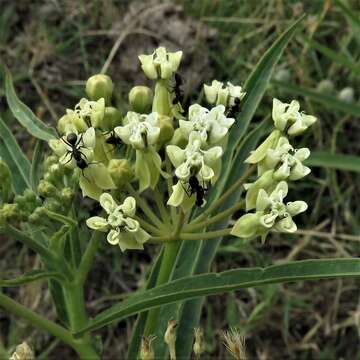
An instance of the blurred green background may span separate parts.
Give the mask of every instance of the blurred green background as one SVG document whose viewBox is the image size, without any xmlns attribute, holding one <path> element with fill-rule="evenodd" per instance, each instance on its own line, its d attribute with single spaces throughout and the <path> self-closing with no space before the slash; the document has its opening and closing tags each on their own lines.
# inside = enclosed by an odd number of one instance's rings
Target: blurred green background
<svg viewBox="0 0 360 360">
<path fill-rule="evenodd" d="M 303 1 L 279 0 L 238 0 L 154 1 L 99 0 L 77 1 L 66 0 L 26 1 L 0 0 L 0 56 L 12 72 L 19 97 L 46 123 L 54 125 L 67 108 L 72 108 L 84 94 L 84 82 L 93 74 L 103 71 L 112 77 L 115 84 L 117 106 L 125 113 L 127 109 L 127 93 L 132 86 L 148 83 L 140 71 L 137 54 L 149 53 L 160 43 L 172 50 L 183 49 L 184 55 L 180 71 L 184 78 L 187 101 L 196 101 L 203 83 L 216 79 L 242 85 L 256 63 L 280 33 L 295 19 L 306 13 L 302 28 L 287 48 L 274 73 L 271 84 L 254 120 L 260 121 L 271 113 L 272 98 L 276 97 L 283 101 L 298 99 L 304 111 L 320 119 L 301 141 L 314 152 L 312 174 L 292 188 L 293 197 L 308 201 L 309 209 L 299 221 L 300 232 L 294 236 L 272 235 L 264 246 L 257 242 L 249 243 L 231 239 L 222 245 L 212 269 L 218 271 L 243 266 L 260 266 L 297 259 L 360 256 L 359 220 L 360 122 L 359 84 L 360 80 L 360 1 L 310 0 Z M 208 358 L 225 358 L 225 350 L 221 343 L 220 330 L 237 325 L 245 335 L 249 359 L 359 359 L 360 307 L 359 280 L 328 280 L 285 285 L 278 285 L 240 291 L 223 296 L 209 297 L 203 310 L 202 325 L 205 329 Z M 144 284 L 147 270 L 157 249 L 144 253 L 128 252 L 125 256 L 104 245 L 99 255 L 87 289 L 89 311 L 93 315 Z M 45 334 L 0 310 L 0 345 L 10 350 L 25 339 L 33 346 L 39 359 L 76 359 L 75 355 Z M 15 243 L 0 237 L 0 270 L 30 270 L 38 265 L 39 259 Z M 99 332 L 104 339 L 105 359 L 124 359 L 134 318 Z M 55 317 L 46 286 L 36 283 L 10 291 L 19 301 L 51 318 Z M 31 158 L 34 142 L 15 122 L 6 108 L 2 89 L 0 89 L 0 111 Z"/>
</svg>

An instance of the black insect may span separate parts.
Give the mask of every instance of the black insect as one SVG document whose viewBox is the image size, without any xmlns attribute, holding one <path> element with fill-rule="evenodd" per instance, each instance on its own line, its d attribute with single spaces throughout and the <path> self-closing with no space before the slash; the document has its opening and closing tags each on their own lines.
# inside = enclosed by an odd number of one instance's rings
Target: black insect
<svg viewBox="0 0 360 360">
<path fill-rule="evenodd" d="M 114 130 L 110 132 L 110 136 L 106 139 L 106 143 L 115 147 L 120 146 L 122 143 L 121 139 L 116 135 Z"/>
<path fill-rule="evenodd" d="M 189 184 L 188 190 L 185 190 L 187 194 L 190 198 L 194 193 L 196 197 L 195 204 L 196 206 L 201 207 L 204 203 L 204 199 L 206 192 L 208 189 L 203 186 L 200 185 L 199 181 L 196 176 L 197 175 L 192 175 L 189 177 L 188 186 Z"/>
<path fill-rule="evenodd" d="M 62 136 L 61 140 L 72 149 L 67 151 L 67 154 L 70 154 L 70 159 L 65 163 L 69 163 L 74 157 L 77 167 L 81 169 L 83 174 L 83 170 L 89 166 L 89 165 L 86 160 L 86 155 L 80 150 L 86 146 L 81 145 L 82 141 L 82 133 L 78 138 L 77 134 L 73 133 L 69 133 L 66 137 L 65 140 Z"/>
<path fill-rule="evenodd" d="M 234 105 L 230 107 L 229 111 L 227 112 L 227 116 L 231 118 L 235 117 L 240 110 L 240 99 L 239 97 L 235 97 L 234 101 Z"/>
<path fill-rule="evenodd" d="M 174 75 L 175 83 L 173 90 L 175 97 L 172 102 L 173 104 L 174 105 L 178 103 L 182 104 L 184 97 L 184 92 L 182 88 L 183 84 L 184 84 L 183 79 L 179 73 L 175 73 Z"/>
</svg>

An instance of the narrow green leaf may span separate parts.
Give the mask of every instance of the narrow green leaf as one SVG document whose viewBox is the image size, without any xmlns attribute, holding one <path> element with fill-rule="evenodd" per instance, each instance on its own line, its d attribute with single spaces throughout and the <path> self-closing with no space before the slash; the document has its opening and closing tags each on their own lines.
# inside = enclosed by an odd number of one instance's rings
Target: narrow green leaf
<svg viewBox="0 0 360 360">
<path fill-rule="evenodd" d="M 34 192 L 37 192 L 37 187 L 39 183 L 42 174 L 41 173 L 43 154 L 45 141 L 38 139 L 35 146 L 33 156 L 31 167 L 31 182 L 32 188 Z"/>
<path fill-rule="evenodd" d="M 341 64 L 346 67 L 351 71 L 358 75 L 360 75 L 360 65 L 355 63 L 354 62 L 343 55 L 331 49 L 312 39 L 308 38 L 304 38 L 305 42 L 306 42 L 313 48 L 317 50 L 332 60 L 336 63 Z"/>
<path fill-rule="evenodd" d="M 342 13 L 346 18 L 349 24 L 352 29 L 354 36 L 356 39 L 359 45 L 360 45 L 360 24 L 359 15 L 353 11 L 341 0 L 334 0 L 336 6 L 337 5 L 342 11 Z"/>
<path fill-rule="evenodd" d="M 314 167 L 321 167 L 330 168 L 338 170 L 351 171 L 356 172 L 360 172 L 360 157 L 358 156 L 342 154 L 336 154 L 338 153 L 333 154 L 328 152 L 312 152 L 310 158 L 305 161 L 306 165 Z"/>
<path fill-rule="evenodd" d="M 73 227 L 78 225 L 78 222 L 67 216 L 61 215 L 63 214 L 56 213 L 45 208 L 44 211 L 45 211 L 47 216 L 53 220 L 54 220 L 69 226 L 69 227 Z"/>
<path fill-rule="evenodd" d="M 155 288 L 139 292 L 121 303 L 117 304 L 102 312 L 89 322 L 89 325 L 79 331 L 76 336 L 83 334 L 85 332 L 98 329 L 115 321 L 119 321 L 137 313 L 166 304 L 192 298 L 201 296 L 219 294 L 243 288 L 253 287 L 271 284 L 293 282 L 307 280 L 338 278 L 360 277 L 360 259 L 354 258 L 349 258 L 345 259 L 317 259 L 298 261 L 261 268 L 236 269 L 222 272 L 223 273 L 212 273 L 199 275 L 183 278 Z"/>
<path fill-rule="evenodd" d="M 28 272 L 14 279 L 10 279 L 6 280 L 4 279 L 0 279 L 0 287 L 11 287 L 23 285 L 32 282 L 51 278 L 61 280 L 65 279 L 64 278 L 61 273 L 53 271 L 35 270 Z"/>
<path fill-rule="evenodd" d="M 271 82 L 274 86 L 279 87 L 292 94 L 309 98 L 313 101 L 324 104 L 328 109 L 332 109 L 356 116 L 360 116 L 360 106 L 356 104 L 352 103 L 347 103 L 333 96 L 328 95 L 320 93 L 320 92 L 301 87 L 287 83 L 280 82 L 273 80 Z"/>
<path fill-rule="evenodd" d="M 17 194 L 21 194 L 25 189 L 31 187 L 30 180 L 30 164 L 28 160 L 20 148 L 14 137 L 12 133 L 3 120 L 0 117 L 0 155 L 5 162 L 6 162 L 12 173 L 13 184 L 14 190 Z"/>
<path fill-rule="evenodd" d="M 35 115 L 28 106 L 23 103 L 17 96 L 14 87 L 10 71 L 6 68 L 4 68 L 5 76 L 5 89 L 6 97 L 9 107 L 12 112 L 14 116 L 20 123 L 29 133 L 35 137 L 46 141 L 57 138 L 55 130 L 47 126 L 38 118 Z"/>
</svg>

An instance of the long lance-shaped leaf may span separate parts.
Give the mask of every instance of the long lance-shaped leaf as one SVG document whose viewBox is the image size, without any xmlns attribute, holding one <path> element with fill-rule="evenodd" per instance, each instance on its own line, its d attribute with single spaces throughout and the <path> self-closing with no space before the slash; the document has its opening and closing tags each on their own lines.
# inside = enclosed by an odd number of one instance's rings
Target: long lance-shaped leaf
<svg viewBox="0 0 360 360">
<path fill-rule="evenodd" d="M 360 115 L 360 106 L 352 103 L 348 103 L 341 100 L 333 96 L 323 94 L 317 91 L 290 84 L 272 80 L 271 83 L 277 87 L 279 87 L 289 93 L 309 98 L 313 101 L 324 104 L 327 108 L 336 110 L 352 115 L 359 117 Z"/>
<path fill-rule="evenodd" d="M 234 155 L 238 149 L 244 135 L 245 135 L 251 120 L 265 92 L 274 69 L 288 43 L 294 35 L 297 28 L 302 18 L 297 21 L 277 39 L 271 47 L 259 61 L 254 70 L 250 75 L 245 86 L 247 92 L 242 105 L 242 111 L 237 117 L 236 121 L 230 133 L 227 149 L 223 158 L 223 167 L 221 176 L 216 185 L 212 188 L 207 196 L 207 204 L 210 206 L 212 202 L 216 200 L 225 187 L 231 170 L 239 171 L 239 163 L 232 163 L 234 159 Z M 177 278 L 189 275 L 199 271 L 199 269 L 208 269 L 216 252 L 219 240 L 214 240 L 210 242 L 186 242 L 182 244 L 176 267 L 173 278 Z M 163 309 L 160 317 L 161 325 L 158 324 L 157 329 L 158 334 L 164 333 L 166 326 L 166 322 L 169 318 L 178 316 L 178 306 L 170 306 Z M 160 357 L 164 357 L 167 350 L 160 341 L 155 344 L 157 353 Z M 244 153 L 245 158 L 249 152 Z M 236 173 L 240 176 L 241 172 Z"/>
<path fill-rule="evenodd" d="M 10 72 L 5 66 L 4 70 L 5 74 L 5 90 L 7 102 L 11 111 L 15 117 L 20 123 L 29 133 L 35 137 L 46 141 L 57 138 L 55 130 L 47 126 L 38 118 L 35 115 L 27 105 L 26 105 L 18 98 L 14 88 L 12 77 Z"/>
<path fill-rule="evenodd" d="M 255 287 L 270 284 L 292 282 L 307 280 L 337 278 L 360 277 L 360 259 L 354 258 L 349 258 L 345 259 L 317 259 L 298 261 L 261 268 L 236 269 L 217 273 L 204 274 L 180 279 L 155 288 L 137 293 L 121 303 L 113 306 L 98 315 L 90 321 L 88 325 L 75 334 L 77 336 L 89 331 L 98 329 L 115 321 L 118 321 L 140 312 L 169 303 L 201 296 L 219 294 L 243 288 Z"/>
<path fill-rule="evenodd" d="M 30 177 L 33 191 L 37 193 L 37 187 L 39 183 L 41 176 L 43 153 L 45 142 L 39 139 L 38 139 L 35 146 L 33 156 L 31 167 L 31 175 Z"/>
<path fill-rule="evenodd" d="M 360 172 L 360 157 L 358 156 L 342 154 L 326 152 L 312 152 L 310 158 L 305 161 L 306 166 L 322 167 L 334 169 L 347 171 Z"/>
<path fill-rule="evenodd" d="M 36 281 L 48 279 L 54 279 L 63 280 L 65 279 L 61 273 L 52 271 L 38 270 L 33 270 L 13 279 L 0 279 L 0 287 L 11 287 L 23 285 L 29 283 Z"/>
<path fill-rule="evenodd" d="M 2 119 L 0 117 L 0 156 L 7 164 L 11 171 L 12 175 L 14 191 L 18 194 L 20 194 L 27 188 L 31 188 L 30 179 L 30 164 L 28 160 L 20 148 L 10 130 Z"/>
</svg>

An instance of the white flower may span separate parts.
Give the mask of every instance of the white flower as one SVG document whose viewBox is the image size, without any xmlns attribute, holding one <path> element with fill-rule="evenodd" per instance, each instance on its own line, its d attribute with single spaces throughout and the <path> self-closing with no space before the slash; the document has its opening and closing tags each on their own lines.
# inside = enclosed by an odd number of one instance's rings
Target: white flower
<svg viewBox="0 0 360 360">
<path fill-rule="evenodd" d="M 310 156 L 310 151 L 308 148 L 294 149 L 286 137 L 281 137 L 274 149 L 268 149 L 265 157 L 259 164 L 259 175 L 270 169 L 274 169 L 274 179 L 279 180 L 284 180 L 288 178 L 290 180 L 298 180 L 306 176 L 312 171 L 307 167 L 301 163 Z"/>
<path fill-rule="evenodd" d="M 235 119 L 226 117 L 225 112 L 225 106 L 221 105 L 212 108 L 210 111 L 204 107 L 197 104 L 194 104 L 189 107 L 189 120 L 180 120 L 179 123 L 180 132 L 184 138 L 189 139 L 190 133 L 194 132 L 198 133 L 203 144 L 207 143 L 211 145 L 217 144 L 224 138 L 235 121 Z"/>
<path fill-rule="evenodd" d="M 113 245 L 119 245 L 121 251 L 125 251 L 127 249 L 143 249 L 143 245 L 150 237 L 150 235 L 140 227 L 138 221 L 132 218 L 135 214 L 136 208 L 136 200 L 132 197 L 128 197 L 124 200 L 123 204 L 119 205 L 115 202 L 111 195 L 107 193 L 103 193 L 100 197 L 99 202 L 107 214 L 107 218 L 97 216 L 89 218 L 86 222 L 88 227 L 92 229 L 104 232 L 108 232 L 107 239 L 108 242 Z"/>
<path fill-rule="evenodd" d="M 284 103 L 277 99 L 273 99 L 273 104 L 272 117 L 276 128 L 281 131 L 293 136 L 298 135 L 302 133 L 309 127 L 316 122 L 317 118 L 311 115 L 307 115 L 299 112 L 300 108 L 299 101 L 293 100 L 290 104 Z"/>
<path fill-rule="evenodd" d="M 297 227 L 292 217 L 307 210 L 307 204 L 303 201 L 288 202 L 285 205 L 283 201 L 287 194 L 288 190 L 288 186 L 285 181 L 281 181 L 269 195 L 264 189 L 260 189 L 257 197 L 255 213 L 248 213 L 239 218 L 234 225 L 231 231 L 232 235 L 242 238 L 252 238 L 261 235 L 263 243 L 271 228 L 273 228 L 280 232 L 291 233 L 296 231 Z"/>
<path fill-rule="evenodd" d="M 204 84 L 204 91 L 206 99 L 209 104 L 214 104 L 219 105 L 221 104 L 227 107 L 234 106 L 236 97 L 241 100 L 247 94 L 243 90 L 241 86 L 236 86 L 229 82 L 228 81 L 225 87 L 223 83 L 213 79 L 211 86 Z"/>
<path fill-rule="evenodd" d="M 115 133 L 120 137 L 125 144 L 131 145 L 136 149 L 140 150 L 146 148 L 150 145 L 154 145 L 157 141 L 160 135 L 159 118 L 158 114 L 155 112 L 147 115 L 143 114 L 139 114 L 134 112 L 129 111 L 126 116 L 127 124 L 123 126 L 119 126 L 114 129 Z"/>
<path fill-rule="evenodd" d="M 207 150 L 201 150 L 202 144 L 200 136 L 197 132 L 192 132 L 189 137 L 189 142 L 185 149 L 182 149 L 175 145 L 167 145 L 166 150 L 170 160 L 176 169 L 175 174 L 179 179 L 184 181 L 188 180 L 191 175 L 196 175 L 200 182 L 209 181 L 215 176 L 214 168 L 218 170 L 218 162 L 219 162 L 223 152 L 222 148 L 218 145 Z"/>
<path fill-rule="evenodd" d="M 159 79 L 157 78 L 165 79 L 169 79 L 178 68 L 179 67 L 182 55 L 182 51 L 178 51 L 173 53 L 167 51 L 165 47 L 160 47 L 155 50 L 153 54 L 149 55 L 140 55 L 139 59 L 141 63 L 141 66 L 146 76 L 151 79 Z"/>
</svg>

